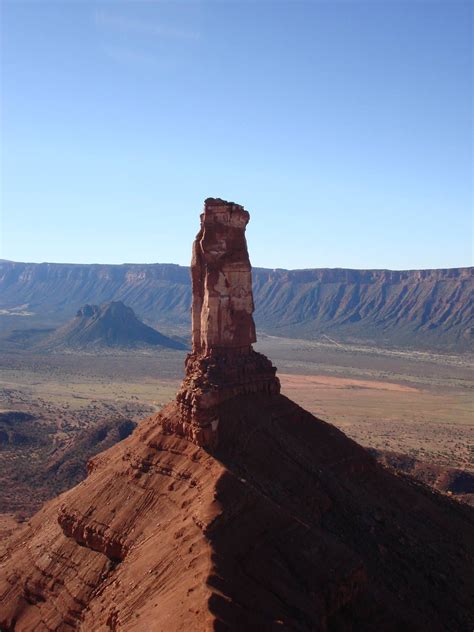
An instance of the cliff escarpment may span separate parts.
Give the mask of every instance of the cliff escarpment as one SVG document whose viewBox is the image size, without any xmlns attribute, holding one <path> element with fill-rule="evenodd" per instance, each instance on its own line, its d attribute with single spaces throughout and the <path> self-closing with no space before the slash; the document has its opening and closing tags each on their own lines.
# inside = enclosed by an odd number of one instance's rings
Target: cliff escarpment
<svg viewBox="0 0 474 632">
<path fill-rule="evenodd" d="M 321 269 L 287 271 L 256 268 L 253 272 L 253 289 L 256 306 L 255 319 L 259 330 L 290 337 L 317 338 L 326 335 L 340 340 L 359 341 L 379 345 L 454 350 L 473 350 L 474 268 L 402 271 L 372 270 Z M 5 328 L 9 323 L 59 325 L 70 319 L 83 304 L 122 300 L 150 324 L 166 331 L 189 327 L 192 297 L 189 270 L 185 267 L 167 264 L 133 265 L 33 264 L 0 261 L 0 317 Z"/>
</svg>

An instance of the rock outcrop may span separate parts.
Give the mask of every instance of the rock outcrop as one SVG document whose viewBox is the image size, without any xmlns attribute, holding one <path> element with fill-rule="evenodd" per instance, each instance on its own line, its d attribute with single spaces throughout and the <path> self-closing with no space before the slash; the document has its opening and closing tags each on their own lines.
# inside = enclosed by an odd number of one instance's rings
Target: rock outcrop
<svg viewBox="0 0 474 632">
<path fill-rule="evenodd" d="M 0 627 L 3 632 L 152 632 L 282 630 L 300 632 L 429 630 L 435 632 L 470 630 L 474 621 L 474 511 L 415 482 L 387 471 L 364 449 L 335 428 L 308 413 L 279 393 L 275 370 L 267 359 L 253 352 L 252 298 L 247 285 L 239 293 L 219 282 L 220 274 L 243 282 L 251 272 L 244 252 L 235 258 L 236 268 L 228 267 L 229 253 L 206 259 L 206 245 L 194 261 L 196 297 L 195 314 L 201 324 L 195 331 L 193 353 L 187 359 L 185 380 L 176 400 L 161 412 L 141 422 L 133 435 L 91 460 L 87 480 L 49 503 L 7 542 L 0 542 Z M 216 206 L 245 218 L 243 208 L 208 200 L 196 249 L 202 246 L 209 225 L 221 242 L 233 238 L 242 246 L 243 229 L 211 219 Z M 227 299 L 219 304 L 219 289 Z M 239 270 L 234 278 L 228 270 Z"/>
<path fill-rule="evenodd" d="M 141 321 L 130 307 L 119 301 L 113 301 L 99 305 L 86 304 L 77 311 L 75 318 L 57 330 L 33 347 L 37 351 L 55 351 L 69 349 L 79 350 L 122 349 L 156 347 L 183 350 L 187 347 L 181 342 L 166 336 Z"/>
<path fill-rule="evenodd" d="M 312 339 L 327 335 L 339 341 L 362 342 L 368 345 L 464 351 L 474 351 L 473 336 L 474 268 L 463 268 L 399 271 L 385 270 L 319 269 L 293 270 L 253 268 L 253 287 L 256 309 L 254 316 L 258 329 L 274 335 Z M 188 267 L 169 264 L 136 264 L 108 265 L 0 262 L 0 329 L 22 328 L 11 336 L 16 339 L 24 337 L 24 326 L 29 328 L 30 340 L 25 341 L 27 349 L 41 334 L 39 328 L 61 325 L 73 316 L 77 305 L 106 302 L 112 297 L 123 300 L 155 327 L 181 327 L 189 331 L 192 294 Z"/>
<path fill-rule="evenodd" d="M 96 409 L 94 422 L 89 421 L 84 429 L 73 426 L 74 416 L 69 417 L 65 420 L 61 418 L 63 411 L 55 409 L 51 410 L 51 416 L 43 417 L 39 408 L 38 415 L 13 410 L 0 412 L 0 515 L 12 513 L 18 515 L 29 516 L 37 511 L 45 502 L 82 481 L 87 476 L 87 463 L 91 457 L 107 449 L 130 435 L 137 424 L 131 419 L 118 414 L 114 415 L 108 407 L 99 413 Z M 83 419 L 91 412 L 83 408 L 81 412 Z"/>
<path fill-rule="evenodd" d="M 208 198 L 205 202 L 204 210 L 201 216 L 201 228 L 194 242 L 191 267 L 192 285 L 192 326 L 193 354 L 207 354 L 229 349 L 246 352 L 256 340 L 255 326 L 252 315 L 254 309 L 251 270 L 245 235 L 245 230 L 250 217 L 248 212 L 242 206 L 217 199 Z"/>
<path fill-rule="evenodd" d="M 446 493 L 459 501 L 468 503 L 474 507 L 474 474 L 472 470 L 449 467 L 430 462 L 424 461 L 407 454 L 384 450 L 368 449 L 380 463 L 396 472 L 405 473 L 427 485 L 441 492 Z"/>
<path fill-rule="evenodd" d="M 241 394 L 262 393 L 277 395 L 280 391 L 280 383 L 275 375 L 276 370 L 265 356 L 253 350 L 252 343 L 256 342 L 255 324 L 253 319 L 254 303 L 253 298 L 251 268 L 245 235 L 249 214 L 242 206 L 219 199 L 207 198 L 201 218 L 201 228 L 194 242 L 191 267 L 193 296 L 192 307 L 192 353 L 186 358 L 186 375 L 177 397 L 179 413 L 168 418 L 167 426 L 201 445 L 210 447 L 217 445 L 219 430 L 219 405 L 228 399 Z"/>
</svg>

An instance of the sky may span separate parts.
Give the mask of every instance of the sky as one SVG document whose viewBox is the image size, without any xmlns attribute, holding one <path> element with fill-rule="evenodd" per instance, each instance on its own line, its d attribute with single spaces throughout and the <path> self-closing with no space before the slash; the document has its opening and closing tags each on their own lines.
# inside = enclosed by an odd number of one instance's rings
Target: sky
<svg viewBox="0 0 474 632">
<path fill-rule="evenodd" d="M 473 222 L 473 3 L 455 1 L 310 1 L 288 0 L 114 2 L 1 0 L 1 166 L 0 258 L 20 261 L 90 263 L 154 262 L 188 264 L 204 198 L 218 196 L 244 205 L 251 214 L 247 235 L 252 265 L 273 268 L 308 268 L 331 267 L 408 269 L 472 266 Z"/>
</svg>

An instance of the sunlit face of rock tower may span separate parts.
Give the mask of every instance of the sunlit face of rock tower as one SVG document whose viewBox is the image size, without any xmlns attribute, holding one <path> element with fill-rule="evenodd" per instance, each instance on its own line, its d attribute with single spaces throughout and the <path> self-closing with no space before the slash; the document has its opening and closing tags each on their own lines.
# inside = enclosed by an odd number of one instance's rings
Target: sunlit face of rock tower
<svg viewBox="0 0 474 632">
<path fill-rule="evenodd" d="M 208 198 L 205 202 L 204 211 L 201 215 L 201 228 L 194 242 L 191 268 L 193 291 L 192 316 L 193 353 L 200 354 L 218 353 L 227 350 L 249 352 L 252 343 L 256 342 L 255 324 L 252 316 L 254 309 L 252 286 L 251 268 L 245 235 L 245 228 L 250 218 L 249 214 L 242 206 L 217 199 Z"/>
<path fill-rule="evenodd" d="M 265 356 L 254 351 L 251 345 L 257 341 L 253 317 L 254 305 L 253 298 L 251 268 L 245 235 L 245 230 L 250 218 L 249 213 L 240 205 L 219 199 L 209 198 L 205 200 L 200 230 L 194 242 L 191 268 L 193 297 L 192 304 L 192 351 L 186 359 L 186 375 L 177 397 L 180 423 L 170 423 L 170 427 L 199 444 L 211 447 L 216 444 L 225 424 L 220 406 L 240 394 L 262 394 L 272 396 L 279 393 L 280 387 L 275 368 Z"/>
</svg>

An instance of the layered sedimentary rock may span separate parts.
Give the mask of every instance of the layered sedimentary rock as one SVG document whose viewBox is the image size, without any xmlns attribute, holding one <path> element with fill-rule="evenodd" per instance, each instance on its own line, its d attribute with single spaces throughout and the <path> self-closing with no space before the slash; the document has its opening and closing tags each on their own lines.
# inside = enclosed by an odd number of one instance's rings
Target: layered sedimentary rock
<svg viewBox="0 0 474 632">
<path fill-rule="evenodd" d="M 225 349 L 246 350 L 256 341 L 255 327 L 252 315 L 254 310 L 251 269 L 245 235 L 245 229 L 250 218 L 249 214 L 242 206 L 219 199 L 208 198 L 205 202 L 204 210 L 201 216 L 201 228 L 194 242 L 191 266 L 192 286 L 192 322 L 193 354 L 207 354 Z"/>
<path fill-rule="evenodd" d="M 0 543 L 0 628 L 5 632 L 157 632 L 279 630 L 302 632 L 427 630 L 438 632 L 469 630 L 473 620 L 474 511 L 382 468 L 362 449 L 335 428 L 313 417 L 283 396 L 240 395 L 219 405 L 224 430 L 213 454 L 185 438 L 169 433 L 162 425 L 174 408 L 143 421 L 132 436 L 92 460 L 87 480 L 46 505 L 10 541 Z"/>
<path fill-rule="evenodd" d="M 295 270 L 255 268 L 253 272 L 256 325 L 259 329 L 276 335 L 312 339 L 327 335 L 340 341 L 358 341 L 369 345 L 465 351 L 474 349 L 473 326 L 474 272 L 472 268 L 461 268 L 401 271 L 383 270 L 315 269 Z M 13 336 L 26 336 L 25 321 L 38 330 L 29 332 L 32 336 L 24 345 L 29 348 L 45 326 L 61 325 L 73 316 L 81 304 L 106 302 L 113 296 L 125 301 L 150 324 L 157 327 L 190 327 L 191 286 L 188 268 L 170 264 L 130 264 L 116 265 L 20 263 L 0 260 L 0 313 L 0 328 L 21 327 Z"/>
<path fill-rule="evenodd" d="M 157 347 L 181 350 L 186 348 L 184 344 L 164 335 L 140 321 L 132 309 L 120 301 L 113 301 L 100 306 L 87 304 L 78 310 L 75 318 L 37 344 L 35 348 L 38 351 L 53 351 L 66 349 L 91 350 L 105 348 L 124 348 Z"/>
<path fill-rule="evenodd" d="M 263 393 L 276 396 L 280 391 L 279 381 L 275 374 L 276 370 L 265 356 L 253 350 L 252 343 L 257 342 L 253 317 L 254 307 L 251 268 L 245 235 L 245 231 L 250 215 L 241 205 L 219 199 L 207 198 L 201 217 L 201 226 L 193 245 L 191 269 L 193 297 L 192 304 L 192 353 L 186 358 L 186 375 L 177 397 L 179 412 L 179 422 L 174 415 L 169 421 L 169 428 L 190 438 L 200 445 L 215 446 L 218 440 L 220 419 L 218 409 L 221 403 L 240 394 Z"/>
<path fill-rule="evenodd" d="M 243 252 L 235 260 L 235 268 L 227 267 L 229 253 L 206 260 L 207 247 L 200 251 L 193 269 L 197 276 L 195 314 L 200 316 L 194 347 L 186 366 L 186 377 L 177 398 L 162 411 L 141 422 L 133 435 L 96 457 L 89 464 L 89 478 L 48 504 L 8 541 L 0 541 L 0 627 L 3 632 L 182 632 L 195 629 L 201 631 L 287 630 L 293 632 L 397 632 L 400 630 L 443 632 L 471 629 L 474 622 L 474 510 L 439 495 L 408 478 L 396 476 L 375 462 L 368 452 L 331 425 L 319 420 L 279 393 L 275 370 L 267 359 L 252 351 L 252 294 L 243 292 L 234 304 L 233 289 L 225 287 L 229 300 L 213 301 L 222 285 L 214 283 L 216 270 L 240 282 L 249 277 L 250 268 Z M 230 208 L 219 200 L 206 203 L 200 245 L 209 224 L 219 242 L 234 234 L 225 248 L 242 242 L 244 221 L 237 234 L 231 220 L 221 226 L 221 217 L 230 217 Z M 227 207 L 229 215 L 213 214 L 215 207 Z M 210 305 L 221 320 L 209 318 Z M 240 270 L 233 278 L 228 270 Z"/>
</svg>

